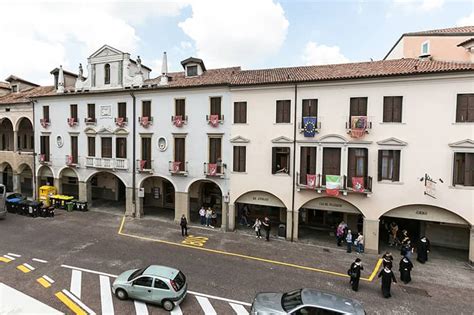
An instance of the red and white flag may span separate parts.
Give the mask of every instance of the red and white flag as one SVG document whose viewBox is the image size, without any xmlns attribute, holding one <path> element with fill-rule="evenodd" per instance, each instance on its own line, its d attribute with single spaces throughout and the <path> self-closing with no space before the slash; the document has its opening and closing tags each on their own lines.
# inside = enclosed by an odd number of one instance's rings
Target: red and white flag
<svg viewBox="0 0 474 315">
<path fill-rule="evenodd" d="M 141 122 L 142 126 L 147 127 L 148 127 L 150 120 L 149 122 L 149 117 L 144 116 L 144 117 L 141 118 Z"/>
<path fill-rule="evenodd" d="M 210 163 L 209 165 L 208 163 L 208 172 L 210 176 L 216 176 L 217 172 L 217 164 Z"/>
<path fill-rule="evenodd" d="M 180 168 L 181 162 L 177 161 L 174 161 L 172 166 L 173 168 L 173 172 L 179 172 L 180 170 Z"/>
<path fill-rule="evenodd" d="M 68 117 L 68 122 L 69 126 L 72 126 L 70 127 L 74 126 L 75 122 L 75 118 L 71 118 L 73 117 L 69 118 Z"/>
<path fill-rule="evenodd" d="M 68 165 L 72 165 L 73 163 L 73 157 L 72 155 L 68 155 L 67 158 L 67 162 L 66 160 L 67 164 Z"/>
<path fill-rule="evenodd" d="M 124 118 L 122 117 L 118 117 L 116 120 L 116 122 L 117 126 L 122 127 L 124 126 Z"/>
<path fill-rule="evenodd" d="M 212 127 L 217 127 L 219 123 L 219 115 L 210 115 L 209 121 Z"/>
<path fill-rule="evenodd" d="M 316 175 L 308 174 L 306 176 L 307 182 L 307 186 L 311 188 L 315 188 L 316 186 Z"/>
<path fill-rule="evenodd" d="M 144 170 L 145 166 L 146 166 L 147 160 L 140 160 L 140 170 Z"/>
<path fill-rule="evenodd" d="M 174 125 L 177 127 L 181 127 L 183 124 L 184 123 L 183 118 L 181 115 L 178 115 L 174 117 Z"/>
<path fill-rule="evenodd" d="M 365 188 L 364 183 L 364 178 L 362 177 L 352 177 L 352 185 L 353 191 L 358 192 L 364 192 Z"/>
<path fill-rule="evenodd" d="M 40 162 L 44 162 L 45 160 L 45 154 L 40 154 L 39 156 L 39 160 Z"/>
</svg>

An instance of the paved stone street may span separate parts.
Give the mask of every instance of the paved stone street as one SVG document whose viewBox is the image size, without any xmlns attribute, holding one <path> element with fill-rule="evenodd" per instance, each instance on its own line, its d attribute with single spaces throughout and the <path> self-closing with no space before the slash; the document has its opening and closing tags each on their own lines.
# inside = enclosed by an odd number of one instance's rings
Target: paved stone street
<svg viewBox="0 0 474 315">
<path fill-rule="evenodd" d="M 75 212 L 69 213 L 59 210 L 55 218 L 49 219 L 24 217 L 10 214 L 6 220 L 0 221 L 0 254 L 15 259 L 8 262 L 0 261 L 0 281 L 62 312 L 72 313 L 54 294 L 64 289 L 71 291 L 88 307 L 96 313 L 103 313 L 105 305 L 102 278 L 113 281 L 113 277 L 125 270 L 151 264 L 160 264 L 173 266 L 183 271 L 188 278 L 189 290 L 198 294 L 190 294 L 181 306 L 183 314 L 197 314 L 206 312 L 200 297 L 203 293 L 218 314 L 231 314 L 248 307 L 255 293 L 262 291 L 284 291 L 302 287 L 310 287 L 335 293 L 360 300 L 369 314 L 471 314 L 474 306 L 472 299 L 466 299 L 474 291 L 473 273 L 464 261 L 453 255 L 434 252 L 429 262 L 423 266 L 415 262 L 412 283 L 408 285 L 396 284 L 393 288 L 393 298 L 386 300 L 381 297 L 379 280 L 375 277 L 372 281 L 362 281 L 360 291 L 354 294 L 350 289 L 345 272 L 357 253 L 348 254 L 336 247 L 327 247 L 288 242 L 274 238 L 269 242 L 258 240 L 246 233 L 238 232 L 224 233 L 219 230 L 192 226 L 188 233 L 199 238 L 185 240 L 174 223 L 153 219 L 124 219 L 120 216 L 102 212 Z M 143 308 L 129 301 L 123 302 L 112 296 L 112 306 L 116 314 L 140 313 Z M 361 254 L 365 269 L 362 277 L 369 278 L 378 260 L 377 255 Z M 46 289 L 36 281 L 45 274 L 55 282 Z M 152 314 L 166 313 L 160 307 L 147 305 L 148 312 Z M 16 267 L 25 263 L 35 270 L 23 272 Z M 398 265 L 399 254 L 394 252 L 396 270 Z"/>
</svg>

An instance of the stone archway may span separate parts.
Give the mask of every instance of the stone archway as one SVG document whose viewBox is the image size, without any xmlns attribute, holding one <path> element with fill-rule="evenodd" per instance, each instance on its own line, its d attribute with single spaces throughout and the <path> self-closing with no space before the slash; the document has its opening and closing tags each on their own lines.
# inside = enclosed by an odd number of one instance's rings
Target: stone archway
<svg viewBox="0 0 474 315">
<path fill-rule="evenodd" d="M 54 177 L 52 169 L 48 166 L 42 165 L 38 170 L 37 174 L 38 188 L 45 185 L 52 186 L 54 185 Z"/>
<path fill-rule="evenodd" d="M 32 170 L 29 165 L 25 164 L 18 166 L 19 184 L 20 191 L 24 196 L 29 197 L 33 197 L 33 188 L 34 190 L 33 183 L 33 174 Z"/>
<path fill-rule="evenodd" d="M 189 218 L 191 222 L 200 223 L 199 211 L 201 207 L 210 208 L 217 213 L 217 220 L 216 227 L 220 227 L 222 223 L 222 217 L 223 213 L 222 210 L 224 205 L 222 189 L 220 187 L 216 182 L 205 179 L 194 181 L 188 188 L 189 204 L 190 211 Z"/>
<path fill-rule="evenodd" d="M 18 120 L 17 127 L 17 135 L 18 141 L 17 143 L 18 151 L 29 152 L 33 152 L 34 148 L 34 137 L 33 126 L 31 122 L 28 118 L 24 117 L 23 117 Z"/>
<path fill-rule="evenodd" d="M 3 118 L 0 122 L 0 151 L 13 151 L 14 149 L 14 131 L 12 122 L 7 118 Z"/>
<path fill-rule="evenodd" d="M 59 178 L 58 193 L 65 195 L 72 196 L 77 199 L 79 198 L 79 177 L 76 171 L 73 168 L 67 167 L 61 170 L 58 177 Z"/>
<path fill-rule="evenodd" d="M 118 176 L 111 172 L 105 171 L 99 171 L 90 176 L 89 177 L 86 182 L 87 192 L 87 201 L 97 210 L 125 213 L 126 203 L 126 186 L 123 180 Z"/>
<path fill-rule="evenodd" d="M 10 164 L 6 162 L 4 162 L 4 163 L 0 165 L 0 179 L 2 184 L 5 185 L 7 193 L 8 192 L 13 192 L 14 187 L 13 182 L 13 170 Z"/>
<path fill-rule="evenodd" d="M 140 198 L 141 208 L 144 216 L 155 216 L 164 218 L 173 221 L 175 218 L 175 194 L 176 192 L 175 187 L 171 181 L 161 176 L 150 176 L 143 179 L 139 187 L 143 189 L 144 196 Z"/>
</svg>

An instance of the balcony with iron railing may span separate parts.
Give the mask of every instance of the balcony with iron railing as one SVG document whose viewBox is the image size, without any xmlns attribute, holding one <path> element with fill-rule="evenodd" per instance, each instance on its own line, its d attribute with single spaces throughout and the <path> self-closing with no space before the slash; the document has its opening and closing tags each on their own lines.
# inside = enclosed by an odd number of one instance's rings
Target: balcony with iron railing
<svg viewBox="0 0 474 315">
<path fill-rule="evenodd" d="M 183 116 L 181 115 L 177 115 L 175 116 L 171 116 L 171 121 L 173 125 L 177 127 L 181 127 L 186 124 L 188 123 L 188 117 L 187 115 Z"/>
<path fill-rule="evenodd" d="M 213 127 L 218 127 L 219 125 L 224 123 L 224 115 L 222 114 L 214 114 L 216 115 L 210 114 L 212 115 L 206 115 L 206 119 L 207 123 Z"/>
<path fill-rule="evenodd" d="M 358 177 L 354 176 L 349 184 L 347 175 L 343 175 L 339 177 L 339 190 L 343 195 L 347 195 L 349 193 L 360 194 L 364 194 L 368 195 L 372 193 L 372 177 L 370 176 Z M 326 174 L 308 174 L 305 176 L 297 172 L 297 186 L 298 190 L 312 190 L 321 193 L 327 190 L 326 183 Z"/>
<path fill-rule="evenodd" d="M 153 173 L 153 160 L 137 160 L 137 171 L 143 173 Z"/>
<path fill-rule="evenodd" d="M 223 178 L 225 175 L 226 164 L 221 162 L 213 163 L 209 163 L 205 162 L 203 166 L 204 166 L 204 175 L 208 177 L 219 177 Z"/>
<path fill-rule="evenodd" d="M 73 155 L 66 155 L 65 158 L 65 164 L 70 167 L 78 167 L 79 165 L 78 161 L 78 157 Z"/>
<path fill-rule="evenodd" d="M 75 117 L 69 117 L 68 119 L 67 117 L 67 122 L 70 127 L 75 127 L 79 125 L 79 122 L 77 118 Z"/>
<path fill-rule="evenodd" d="M 146 128 L 153 124 L 153 117 L 149 116 L 141 116 L 143 117 L 139 117 L 138 120 L 139 124 L 143 127 Z"/>
<path fill-rule="evenodd" d="M 109 169 L 127 170 L 128 168 L 128 159 L 120 158 L 106 158 L 90 157 L 86 157 L 86 167 L 92 168 Z"/>
<path fill-rule="evenodd" d="M 97 123 L 97 119 L 94 117 L 88 117 L 84 118 L 84 121 L 85 125 L 96 125 Z"/>
<path fill-rule="evenodd" d="M 176 175 L 187 176 L 188 174 L 188 162 L 174 161 L 169 161 L 169 171 L 172 175 Z"/>
</svg>

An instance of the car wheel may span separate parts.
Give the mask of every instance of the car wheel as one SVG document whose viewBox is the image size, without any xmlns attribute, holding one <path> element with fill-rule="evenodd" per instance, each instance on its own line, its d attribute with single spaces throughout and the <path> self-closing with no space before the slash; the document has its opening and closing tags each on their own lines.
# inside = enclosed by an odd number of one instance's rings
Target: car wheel
<svg viewBox="0 0 474 315">
<path fill-rule="evenodd" d="M 174 307 L 175 306 L 173 302 L 169 300 L 165 300 L 162 302 L 163 308 L 167 311 L 172 311 Z"/>
<path fill-rule="evenodd" d="M 116 297 L 121 300 L 125 300 L 128 299 L 128 295 L 126 291 L 122 289 L 117 289 L 115 293 Z"/>
</svg>

